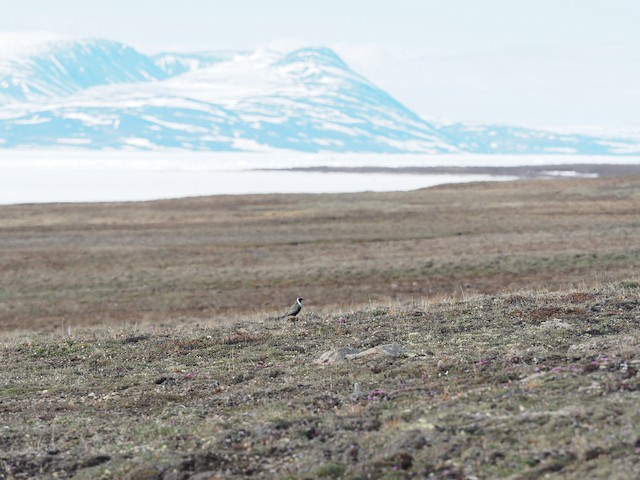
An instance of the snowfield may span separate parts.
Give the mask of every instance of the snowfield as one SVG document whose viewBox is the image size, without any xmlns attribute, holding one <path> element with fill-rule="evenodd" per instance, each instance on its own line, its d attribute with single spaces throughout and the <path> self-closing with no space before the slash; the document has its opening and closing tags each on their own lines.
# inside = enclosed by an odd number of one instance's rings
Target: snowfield
<svg viewBox="0 0 640 480">
<path fill-rule="evenodd" d="M 370 173 L 335 171 L 324 172 L 309 170 L 291 170 L 296 168 L 323 167 L 330 169 L 359 168 L 454 167 L 500 167 L 602 164 L 640 165 L 640 157 L 542 155 L 538 156 L 375 154 L 306 154 L 286 152 L 240 153 L 217 153 L 170 151 L 155 152 L 123 151 L 99 152 L 60 149 L 46 151 L 6 150 L 0 158 L 0 204 L 52 202 L 129 201 L 221 194 L 281 193 L 316 193 L 411 190 L 446 183 L 516 179 L 515 175 L 394 173 L 374 171 Z M 578 175 L 572 170 L 545 169 L 547 176 L 569 177 Z"/>
</svg>

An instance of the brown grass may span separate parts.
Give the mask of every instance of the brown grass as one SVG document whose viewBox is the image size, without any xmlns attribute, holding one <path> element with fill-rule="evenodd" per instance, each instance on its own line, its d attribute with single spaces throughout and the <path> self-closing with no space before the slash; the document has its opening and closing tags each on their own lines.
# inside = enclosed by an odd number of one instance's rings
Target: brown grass
<svg viewBox="0 0 640 480">
<path fill-rule="evenodd" d="M 409 193 L 216 197 L 129 204 L 27 205 L 0 208 L 0 478 L 154 479 L 265 478 L 603 479 L 640 477 L 640 329 L 640 284 L 637 279 L 640 254 L 640 176 L 592 180 L 538 181 L 446 186 Z M 368 349 L 396 342 L 410 353 L 401 357 L 371 355 L 324 366 L 313 362 L 334 348 Z M 296 323 L 276 319 L 299 294 L 311 300 Z"/>
<path fill-rule="evenodd" d="M 563 288 L 633 277 L 640 262 L 640 216 L 640 176 L 588 180 L 536 181 L 445 186 L 407 193 L 320 195 L 271 195 L 225 196 L 141 203 L 32 205 L 0 207 L 0 328 L 4 330 L 43 328 L 58 330 L 88 325 L 163 321 L 166 317 L 190 319 L 224 318 L 265 311 L 279 314 L 298 294 L 310 299 L 310 308 L 321 309 L 333 306 L 489 293 L 526 288 Z"/>
<path fill-rule="evenodd" d="M 42 478 L 179 480 L 221 478 L 284 478 L 585 479 L 639 478 L 640 472 L 640 328 L 640 283 L 630 281 L 591 289 L 572 290 L 566 293 L 533 292 L 422 302 L 409 306 L 392 303 L 324 314 L 306 313 L 295 326 L 284 320 L 239 319 L 235 324 L 208 323 L 185 325 L 168 317 L 166 326 L 79 329 L 69 337 L 47 334 L 5 337 L 0 345 L 0 479 Z M 397 342 L 409 353 L 400 357 L 373 355 L 322 366 L 313 363 L 326 351 L 347 346 L 360 350 Z"/>
</svg>

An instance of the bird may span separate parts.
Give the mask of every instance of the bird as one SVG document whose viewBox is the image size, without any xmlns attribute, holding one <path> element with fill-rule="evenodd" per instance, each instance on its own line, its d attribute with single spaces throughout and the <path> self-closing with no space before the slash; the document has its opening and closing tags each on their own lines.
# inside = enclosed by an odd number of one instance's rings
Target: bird
<svg viewBox="0 0 640 480">
<path fill-rule="evenodd" d="M 302 302 L 304 299 L 300 297 L 298 297 L 295 302 L 289 309 L 286 314 L 279 318 L 281 318 L 281 319 L 289 317 L 291 321 L 295 319 L 291 318 L 294 317 L 298 315 L 301 310 L 303 305 Z"/>
</svg>

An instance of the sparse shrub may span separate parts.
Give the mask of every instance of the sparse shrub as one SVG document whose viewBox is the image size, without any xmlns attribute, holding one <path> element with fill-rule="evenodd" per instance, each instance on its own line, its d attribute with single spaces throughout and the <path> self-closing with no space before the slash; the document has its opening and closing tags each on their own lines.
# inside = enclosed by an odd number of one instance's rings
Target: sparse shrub
<svg viewBox="0 0 640 480">
<path fill-rule="evenodd" d="M 375 317 L 383 316 L 388 314 L 388 310 L 384 308 L 378 307 L 376 307 L 371 313 L 372 316 Z"/>
<path fill-rule="evenodd" d="M 481 478 L 533 477 L 557 467 L 567 476 L 579 475 L 582 466 L 568 453 L 547 446 L 566 445 L 594 464 L 614 459 L 622 465 L 636 458 L 640 443 L 635 427 L 638 423 L 637 395 L 640 390 L 636 291 L 617 287 L 564 297 L 560 294 L 531 294 L 522 308 L 505 304 L 502 296 L 486 296 L 483 301 L 436 302 L 424 307 L 423 317 L 412 317 L 413 305 L 361 309 L 344 313 L 350 328 L 336 329 L 337 314 L 326 314 L 324 330 L 309 322 L 304 329 L 285 325 L 237 323 L 208 326 L 206 330 L 184 324 L 133 342 L 138 329 L 98 332 L 72 339 L 53 336 L 11 340 L 1 350 L 0 398 L 7 410 L 4 431 L 6 461 L 20 469 L 11 473 L 22 478 L 52 477 L 66 469 L 85 468 L 89 450 L 113 459 L 92 467 L 90 474 L 109 468 L 108 478 L 126 478 L 139 460 L 149 466 L 159 464 L 157 476 L 185 479 L 191 475 L 225 477 L 314 478 L 463 478 L 466 470 Z M 312 363 L 328 347 L 378 345 L 398 341 L 411 355 L 389 358 L 354 359 L 330 365 Z M 558 328 L 557 314 L 573 328 Z M 612 479 L 625 473 L 612 463 Z M 387 316 L 372 321 L 374 310 Z"/>
<path fill-rule="evenodd" d="M 312 473 L 318 478 L 340 478 L 344 474 L 345 468 L 344 466 L 338 464 L 330 463 L 331 464 L 326 464 L 316 468 Z"/>
<path fill-rule="evenodd" d="M 506 296 L 504 300 L 505 304 L 508 305 L 522 307 L 527 305 L 535 301 L 531 298 L 520 294 L 511 294 Z"/>
<path fill-rule="evenodd" d="M 229 345 L 233 345 L 253 343 L 261 341 L 267 338 L 267 336 L 263 334 L 253 334 L 245 332 L 235 332 L 235 333 L 222 337 L 220 341 L 221 344 Z"/>
<path fill-rule="evenodd" d="M 587 292 L 572 292 L 562 297 L 562 301 L 567 301 L 571 303 L 577 303 L 581 304 L 593 299 L 595 294 Z"/>
<path fill-rule="evenodd" d="M 631 280 L 627 280 L 619 283 L 619 286 L 624 289 L 636 289 L 640 288 L 640 281 Z"/>
</svg>

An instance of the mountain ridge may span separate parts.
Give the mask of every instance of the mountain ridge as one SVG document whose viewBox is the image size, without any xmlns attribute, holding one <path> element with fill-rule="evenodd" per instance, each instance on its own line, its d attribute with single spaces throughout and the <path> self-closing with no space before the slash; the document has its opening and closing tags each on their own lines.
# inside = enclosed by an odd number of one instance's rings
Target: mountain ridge
<svg viewBox="0 0 640 480">
<path fill-rule="evenodd" d="M 351 69 L 337 53 L 326 47 L 307 47 L 284 53 L 263 50 L 241 51 L 164 52 L 146 55 L 123 43 L 100 39 L 42 41 L 20 55 L 0 56 L 0 148 L 37 148 L 60 147 L 98 149 L 181 149 L 235 151 L 282 149 L 310 152 L 441 153 L 531 153 L 640 154 L 640 143 L 637 139 L 605 138 L 576 134 L 561 134 L 518 127 L 491 125 L 447 124 L 425 120 L 364 77 Z"/>
<path fill-rule="evenodd" d="M 167 77 L 151 58 L 139 53 L 133 48 L 123 43 L 97 39 L 75 40 L 61 39 L 45 42 L 33 51 L 17 57 L 0 59 L 0 99 L 23 102 L 68 95 L 99 85 L 114 84 L 163 79 Z"/>
</svg>

